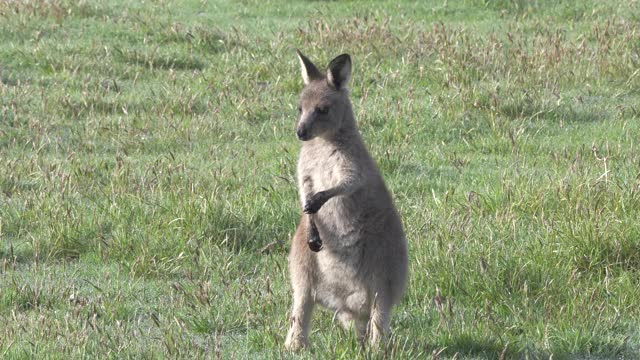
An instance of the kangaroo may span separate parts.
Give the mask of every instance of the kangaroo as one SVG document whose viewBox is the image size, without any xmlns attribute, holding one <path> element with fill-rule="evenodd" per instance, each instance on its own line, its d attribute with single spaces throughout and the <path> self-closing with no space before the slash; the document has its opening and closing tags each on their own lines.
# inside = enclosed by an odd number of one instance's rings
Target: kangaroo
<svg viewBox="0 0 640 360">
<path fill-rule="evenodd" d="M 312 312 L 316 304 L 332 310 L 345 328 L 353 326 L 359 339 L 374 345 L 384 341 L 388 334 L 392 307 L 399 302 L 406 286 L 408 269 L 407 246 L 400 218 L 376 164 L 367 151 L 357 127 L 348 93 L 347 85 L 351 77 L 352 64 L 349 54 L 341 54 L 330 62 L 325 75 L 301 52 L 297 51 L 305 86 L 300 97 L 298 109 L 297 137 L 302 143 L 297 169 L 299 193 L 304 213 L 293 237 L 289 258 L 289 267 L 293 291 L 293 304 L 285 346 L 290 350 L 297 350 L 308 345 L 308 337 Z"/>
</svg>

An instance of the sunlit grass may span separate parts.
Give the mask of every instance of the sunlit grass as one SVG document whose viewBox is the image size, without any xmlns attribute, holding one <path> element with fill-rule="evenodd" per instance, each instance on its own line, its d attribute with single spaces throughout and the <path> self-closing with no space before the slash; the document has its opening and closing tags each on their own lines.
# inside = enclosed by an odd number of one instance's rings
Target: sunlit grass
<svg viewBox="0 0 640 360">
<path fill-rule="evenodd" d="M 283 347 L 290 298 L 286 254 L 300 212 L 294 174 L 298 148 L 294 133 L 296 98 L 302 84 L 293 48 L 300 48 L 320 65 L 341 52 L 350 52 L 355 65 L 351 95 L 360 129 L 400 208 L 410 246 L 410 283 L 404 300 L 395 310 L 391 345 L 377 353 L 362 347 L 322 310 L 315 315 L 310 349 L 299 358 L 636 358 L 639 350 L 640 191 L 639 174 L 640 35 L 638 2 L 464 1 L 426 2 L 176 2 L 130 3 L 122 1 L 0 2 L 0 325 L 0 358 L 54 357 L 289 358 Z"/>
</svg>

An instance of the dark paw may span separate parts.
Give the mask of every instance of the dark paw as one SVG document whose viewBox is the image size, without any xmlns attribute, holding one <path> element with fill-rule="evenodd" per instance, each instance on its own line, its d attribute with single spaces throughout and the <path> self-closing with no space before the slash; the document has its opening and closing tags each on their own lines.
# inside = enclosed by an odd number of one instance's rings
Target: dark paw
<svg viewBox="0 0 640 360">
<path fill-rule="evenodd" d="M 314 222 L 311 222 L 311 226 L 308 235 L 308 245 L 310 249 L 314 252 L 319 252 L 322 248 L 322 241 L 316 226 Z"/>
<path fill-rule="evenodd" d="M 303 209 L 303 212 L 309 214 L 313 214 L 317 213 L 327 200 L 325 197 L 325 193 L 323 192 L 318 192 L 312 196 L 306 202 Z"/>
</svg>

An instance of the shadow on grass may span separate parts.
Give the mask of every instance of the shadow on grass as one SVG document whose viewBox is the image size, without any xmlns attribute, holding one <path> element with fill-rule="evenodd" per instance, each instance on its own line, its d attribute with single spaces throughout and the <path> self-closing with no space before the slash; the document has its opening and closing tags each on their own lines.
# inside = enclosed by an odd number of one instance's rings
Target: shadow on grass
<svg viewBox="0 0 640 360">
<path fill-rule="evenodd" d="M 204 99 L 199 98 L 190 103 L 179 103 L 177 99 L 170 103 L 159 104 L 147 103 L 123 102 L 100 99 L 78 100 L 67 100 L 62 102 L 62 106 L 64 110 L 64 114 L 72 118 L 76 118 L 90 114 L 112 115 L 115 114 L 141 114 L 148 113 L 152 114 L 168 112 L 177 115 L 188 115 L 192 116 L 206 113 L 207 109 L 207 105 Z"/>
<path fill-rule="evenodd" d="M 117 59 L 120 62 L 151 68 L 182 70 L 201 70 L 205 68 L 204 62 L 195 56 L 187 56 L 179 54 L 163 54 L 154 52 L 150 53 L 134 51 L 116 49 Z"/>
<path fill-rule="evenodd" d="M 200 27 L 185 28 L 175 24 L 167 29 L 162 29 L 157 35 L 160 41 L 164 43 L 189 44 L 193 47 L 209 54 L 213 54 L 225 52 L 237 47 L 242 47 L 243 43 L 239 38 L 237 33 L 234 35 L 218 29 L 212 29 Z"/>
<path fill-rule="evenodd" d="M 499 112 L 503 115 L 509 118 L 526 118 L 555 121 L 562 121 L 566 123 L 587 123 L 601 121 L 609 117 L 606 113 L 592 109 L 588 106 L 578 107 L 566 104 L 555 107 L 547 107 L 535 102 L 517 101 L 517 102 L 506 104 L 499 108 Z"/>
<path fill-rule="evenodd" d="M 442 353 L 442 355 L 460 358 L 491 359 L 499 359 L 502 355 L 506 358 L 513 358 L 515 354 L 510 352 L 509 349 L 494 341 L 489 339 L 485 339 L 479 340 L 470 336 L 462 335 L 452 340 L 452 343 L 448 344 Z M 431 352 L 439 353 L 439 349 L 434 348 Z"/>
<path fill-rule="evenodd" d="M 503 344 L 489 339 L 478 339 L 466 335 L 462 335 L 441 346 L 430 345 L 426 347 L 427 355 L 438 354 L 444 358 L 479 359 L 545 359 L 549 358 L 572 359 L 621 359 L 626 357 L 633 358 L 637 355 L 637 350 L 622 336 L 616 339 L 586 337 L 583 344 L 579 339 L 577 344 L 555 344 L 551 350 L 537 348 L 529 345 L 521 346 L 507 342 Z M 572 349 L 568 346 L 578 346 L 580 349 Z M 566 349 L 561 345 L 567 345 Z"/>
<path fill-rule="evenodd" d="M 0 70 L 0 84 L 10 87 L 15 87 L 20 85 L 18 84 L 25 83 L 27 79 L 21 79 L 21 78 L 10 73 L 2 70 L 1 68 Z"/>
<path fill-rule="evenodd" d="M 640 235 L 630 229 L 624 238 L 604 238 L 590 239 L 589 234 L 586 234 L 582 237 L 576 238 L 572 238 L 571 241 L 574 245 L 574 255 L 572 259 L 578 271 L 598 273 L 605 276 L 612 271 L 618 271 L 631 272 L 640 271 Z"/>
<path fill-rule="evenodd" d="M 277 227 L 290 224 L 291 233 L 293 233 L 297 225 L 297 221 L 290 221 L 273 223 L 258 216 L 250 218 L 245 217 L 241 218 L 234 214 L 222 210 L 217 216 L 207 216 L 207 219 L 202 219 L 208 223 L 201 232 L 201 237 L 204 242 L 215 243 L 233 252 L 252 251 L 258 251 L 266 246 L 270 250 L 278 250 L 285 251 L 284 244 L 288 244 L 289 240 L 288 235 Z"/>
</svg>

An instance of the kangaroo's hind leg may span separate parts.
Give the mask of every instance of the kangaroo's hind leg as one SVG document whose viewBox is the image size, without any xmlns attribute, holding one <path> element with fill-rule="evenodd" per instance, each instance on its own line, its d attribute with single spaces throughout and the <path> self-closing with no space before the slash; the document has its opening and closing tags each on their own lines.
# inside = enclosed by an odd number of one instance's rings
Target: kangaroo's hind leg
<svg viewBox="0 0 640 360">
<path fill-rule="evenodd" d="M 372 346 L 375 346 L 380 344 L 385 345 L 387 338 L 389 334 L 392 305 L 393 305 L 387 293 L 377 293 L 372 304 L 370 315 L 370 319 L 368 324 L 367 331 L 369 337 L 369 341 Z"/>
<path fill-rule="evenodd" d="M 290 350 L 295 351 L 300 349 L 308 345 L 308 336 L 312 314 L 315 303 L 314 295 L 315 262 L 312 253 L 308 248 L 307 241 L 308 232 L 307 227 L 308 222 L 303 217 L 293 238 L 291 250 L 289 256 L 289 263 L 293 293 L 293 304 L 290 319 L 290 326 L 285 343 L 285 347 Z"/>
<path fill-rule="evenodd" d="M 293 351 L 296 351 L 308 345 L 308 336 L 310 327 L 310 323 L 314 305 L 309 292 L 303 290 L 298 292 L 294 291 L 293 305 L 290 320 L 290 326 L 285 343 L 286 348 Z"/>
<path fill-rule="evenodd" d="M 348 331 L 354 328 L 358 340 L 362 342 L 366 339 L 367 323 L 368 323 L 367 319 L 361 318 L 356 316 L 352 313 L 348 311 L 341 311 L 337 313 L 337 317 L 341 324 L 344 329 Z"/>
</svg>

